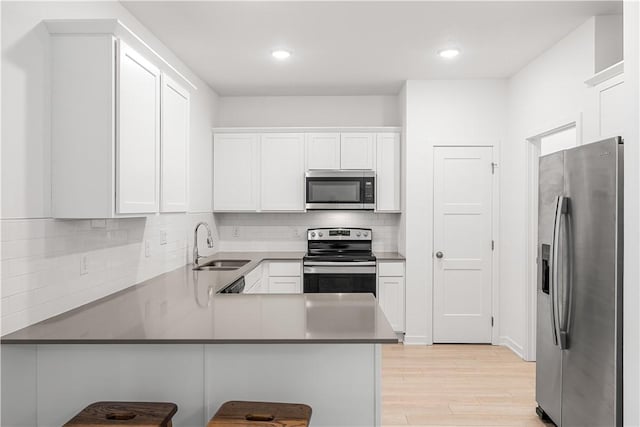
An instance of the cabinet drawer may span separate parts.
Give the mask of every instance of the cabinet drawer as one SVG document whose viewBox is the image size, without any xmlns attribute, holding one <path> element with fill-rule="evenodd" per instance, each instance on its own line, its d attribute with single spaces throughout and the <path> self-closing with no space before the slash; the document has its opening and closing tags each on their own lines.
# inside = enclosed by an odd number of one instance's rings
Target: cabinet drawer
<svg viewBox="0 0 640 427">
<path fill-rule="evenodd" d="M 269 277 L 269 293 L 274 294 L 290 294 L 301 293 L 301 281 L 300 277 Z"/>
<path fill-rule="evenodd" d="M 288 262 L 269 262 L 269 276 L 275 276 L 290 277 L 295 276 L 300 277 L 301 273 L 301 263 L 296 261 L 292 261 Z"/>
<path fill-rule="evenodd" d="M 404 276 L 404 262 L 378 262 L 378 275 L 381 277 L 400 277 Z"/>
</svg>

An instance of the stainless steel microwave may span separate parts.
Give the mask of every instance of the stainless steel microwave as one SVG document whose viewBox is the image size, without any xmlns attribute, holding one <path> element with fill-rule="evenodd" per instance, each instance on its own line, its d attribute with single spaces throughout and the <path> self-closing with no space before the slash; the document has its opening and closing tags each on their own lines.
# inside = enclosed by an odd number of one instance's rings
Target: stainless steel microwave
<svg viewBox="0 0 640 427">
<path fill-rule="evenodd" d="M 333 170 L 315 170 L 307 172 L 305 181 L 306 189 L 306 210 L 375 210 L 375 172 L 360 170 L 347 171 Z"/>
</svg>

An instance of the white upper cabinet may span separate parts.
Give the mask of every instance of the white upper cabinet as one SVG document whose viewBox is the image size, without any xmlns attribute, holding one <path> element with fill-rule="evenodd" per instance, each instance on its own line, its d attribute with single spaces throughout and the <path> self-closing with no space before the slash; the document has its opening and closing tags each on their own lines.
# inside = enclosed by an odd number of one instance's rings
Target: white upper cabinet
<svg viewBox="0 0 640 427">
<path fill-rule="evenodd" d="M 261 135 L 260 159 L 261 169 L 261 211 L 304 211 L 305 207 L 304 198 L 304 186 L 305 136 L 301 133 L 270 133 Z"/>
<path fill-rule="evenodd" d="M 624 135 L 624 123 L 626 115 L 625 108 L 625 94 L 624 75 L 619 75 L 601 84 L 596 87 L 597 99 L 596 103 L 599 116 L 599 137 L 604 138 L 613 136 Z"/>
<path fill-rule="evenodd" d="M 164 73 L 162 79 L 162 113 L 161 162 L 161 212 L 183 212 L 187 210 L 187 164 L 189 141 L 189 119 L 190 99 L 189 92 Z"/>
<path fill-rule="evenodd" d="M 377 133 L 376 138 L 376 211 L 381 212 L 400 212 L 401 208 L 400 200 L 401 176 L 400 139 L 400 133 Z"/>
<path fill-rule="evenodd" d="M 384 128 L 371 128 L 371 132 L 366 132 L 367 128 L 344 132 L 320 132 L 311 128 L 306 134 L 297 129 L 252 129 L 261 133 L 244 133 L 242 129 L 214 129 L 214 195 L 214 211 L 239 212 L 243 211 L 262 212 L 305 212 L 305 170 L 370 170 L 376 172 L 376 212 L 400 212 L 400 180 L 401 176 L 400 161 L 400 133 L 393 127 L 387 132 L 375 132 Z"/>
<path fill-rule="evenodd" d="M 309 170 L 337 170 L 341 169 L 346 170 L 375 170 L 375 133 L 357 132 L 342 133 L 328 132 L 322 133 L 310 133 L 306 134 L 307 161 L 306 168 Z"/>
<path fill-rule="evenodd" d="M 118 90 L 118 130 L 116 154 L 117 163 L 116 165 L 117 175 L 116 179 L 117 213 L 124 214 L 157 212 L 159 205 L 159 173 L 158 169 L 160 130 L 160 73 L 159 69 L 125 44 L 120 42 L 117 84 Z"/>
<path fill-rule="evenodd" d="M 163 80 L 162 73 L 170 69 L 174 76 L 184 78 L 177 71 L 116 20 L 85 21 L 81 20 L 44 21 L 51 36 L 51 123 L 52 217 L 57 218 L 111 218 L 140 216 L 161 211 L 185 211 L 189 111 L 189 93 L 169 78 Z"/>
<path fill-rule="evenodd" d="M 312 170 L 335 169 L 340 169 L 340 147 L 341 143 L 340 138 L 340 133 L 328 133 L 310 133 L 306 134 L 307 164 L 307 169 Z"/>
<path fill-rule="evenodd" d="M 355 170 L 371 170 L 375 169 L 375 141 L 373 133 L 342 133 L 340 139 L 340 169 Z"/>
<path fill-rule="evenodd" d="M 213 162 L 214 166 L 213 177 L 213 205 L 214 211 L 254 211 L 258 210 L 259 156 L 259 134 L 215 134 L 214 139 Z"/>
</svg>

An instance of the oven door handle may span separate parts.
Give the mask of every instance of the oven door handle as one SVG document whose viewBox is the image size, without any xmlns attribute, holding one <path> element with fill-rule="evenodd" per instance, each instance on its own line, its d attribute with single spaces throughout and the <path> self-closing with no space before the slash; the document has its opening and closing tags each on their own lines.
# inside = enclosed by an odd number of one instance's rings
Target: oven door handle
<svg viewBox="0 0 640 427">
<path fill-rule="evenodd" d="M 304 264 L 305 267 L 309 266 L 311 267 L 315 266 L 346 267 L 376 266 L 376 261 L 351 262 L 342 262 L 338 261 L 334 262 L 324 261 L 305 261 Z"/>
<path fill-rule="evenodd" d="M 343 267 L 321 266 L 304 266 L 303 270 L 304 274 L 367 274 L 376 274 L 376 270 L 375 266 L 359 266 Z"/>
</svg>

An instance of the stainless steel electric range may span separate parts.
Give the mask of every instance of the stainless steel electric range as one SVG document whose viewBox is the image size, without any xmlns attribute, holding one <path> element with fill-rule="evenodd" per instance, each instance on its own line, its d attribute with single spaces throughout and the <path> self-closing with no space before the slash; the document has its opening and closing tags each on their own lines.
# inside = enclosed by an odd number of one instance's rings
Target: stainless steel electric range
<svg viewBox="0 0 640 427">
<path fill-rule="evenodd" d="M 372 252 L 372 229 L 356 228 L 317 228 L 307 230 L 308 251 L 303 260 L 304 270 L 304 293 L 371 293 L 376 296 L 376 259 Z"/>
</svg>

